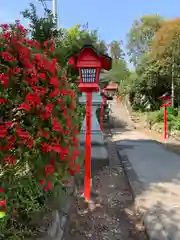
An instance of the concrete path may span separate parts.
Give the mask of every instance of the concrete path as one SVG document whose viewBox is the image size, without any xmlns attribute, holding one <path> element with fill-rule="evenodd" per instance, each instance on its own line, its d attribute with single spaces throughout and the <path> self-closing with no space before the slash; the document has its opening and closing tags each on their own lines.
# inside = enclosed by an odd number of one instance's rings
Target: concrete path
<svg viewBox="0 0 180 240">
<path fill-rule="evenodd" d="M 180 155 L 177 154 L 165 148 L 164 145 L 156 141 L 150 139 L 145 133 L 133 129 L 131 120 L 130 119 L 125 108 L 121 104 L 112 103 L 112 115 L 115 120 L 116 118 L 116 124 L 113 135 L 113 139 L 116 143 L 117 149 L 126 170 L 127 175 L 135 197 L 136 206 L 140 212 L 144 214 L 144 220 L 150 240 L 180 240 Z"/>
</svg>

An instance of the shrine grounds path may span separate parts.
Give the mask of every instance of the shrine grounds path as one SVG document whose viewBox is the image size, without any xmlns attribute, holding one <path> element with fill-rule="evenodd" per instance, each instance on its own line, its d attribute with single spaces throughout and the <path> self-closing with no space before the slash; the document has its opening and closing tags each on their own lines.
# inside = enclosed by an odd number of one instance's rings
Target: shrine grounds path
<svg viewBox="0 0 180 240">
<path fill-rule="evenodd" d="M 180 154 L 171 150 L 175 148 L 168 147 L 175 144 L 177 149 L 180 144 L 172 141 L 167 142 L 167 144 L 163 144 L 156 134 L 156 136 L 141 128 L 135 129 L 126 110 L 122 104 L 112 103 L 112 114 L 118 125 L 123 123 L 124 125 L 119 132 L 115 128 L 113 134 L 113 140 L 116 144 L 116 147 L 130 184 L 134 198 L 136 211 L 143 214 L 143 220 L 150 240 L 180 240 Z"/>
<path fill-rule="evenodd" d="M 121 160 L 118 155 L 115 141 L 113 139 L 116 134 L 112 136 L 111 132 L 115 132 L 117 133 L 121 131 L 126 127 L 123 120 L 117 120 L 114 110 L 112 106 L 112 115 L 111 122 L 112 124 L 105 127 L 106 138 L 109 155 L 109 166 L 106 166 L 93 174 L 93 189 L 96 194 L 92 194 L 92 200 L 90 203 L 86 203 L 80 196 L 83 190 L 82 186 L 80 186 L 77 194 L 75 203 L 73 207 L 64 238 L 64 240 L 83 240 L 87 239 L 96 240 L 147 240 L 147 238 L 140 214 L 135 213 L 133 197 L 129 183 L 124 171 L 124 169 Z"/>
</svg>

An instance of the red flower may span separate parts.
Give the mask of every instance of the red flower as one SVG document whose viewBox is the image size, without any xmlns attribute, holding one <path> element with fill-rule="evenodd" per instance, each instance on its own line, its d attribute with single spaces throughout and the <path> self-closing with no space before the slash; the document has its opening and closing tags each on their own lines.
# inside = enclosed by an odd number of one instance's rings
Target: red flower
<svg viewBox="0 0 180 240">
<path fill-rule="evenodd" d="M 4 30 L 8 30 L 9 29 L 9 25 L 7 24 L 1 24 L 0 27 L 4 29 Z"/>
<path fill-rule="evenodd" d="M 9 128 L 12 127 L 13 124 L 12 121 L 7 121 L 9 122 L 5 122 L 5 126 Z"/>
<path fill-rule="evenodd" d="M 13 70 L 14 73 L 17 74 L 21 72 L 21 69 L 19 67 L 15 67 Z"/>
<path fill-rule="evenodd" d="M 37 53 L 38 54 L 34 54 L 34 57 L 37 62 L 41 61 L 41 54 Z"/>
<path fill-rule="evenodd" d="M 42 87 L 32 86 L 32 88 L 35 94 L 39 94 L 37 95 L 42 96 L 46 93 L 47 89 Z"/>
<path fill-rule="evenodd" d="M 47 47 L 49 43 L 49 40 L 46 40 L 43 44 L 44 47 Z"/>
<path fill-rule="evenodd" d="M 10 151 L 10 150 L 14 149 L 14 147 L 13 143 L 8 143 L 8 145 L 2 147 L 4 148 L 2 150 L 6 151 Z"/>
<path fill-rule="evenodd" d="M 39 87 L 38 92 L 39 92 L 42 97 L 46 92 L 47 90 L 45 89 L 47 88 Z"/>
<path fill-rule="evenodd" d="M 8 85 L 8 78 L 9 78 L 7 74 L 3 73 L 1 73 L 0 76 L 0 81 L 3 86 L 3 87 L 7 87 Z"/>
<path fill-rule="evenodd" d="M 60 95 L 60 91 L 57 89 L 53 90 L 49 95 L 51 97 L 56 97 Z"/>
<path fill-rule="evenodd" d="M 46 112 L 51 114 L 53 109 L 53 105 L 50 103 L 49 103 L 45 106 L 45 110 Z"/>
<path fill-rule="evenodd" d="M 7 201 L 5 200 L 0 200 L 0 207 L 5 207 L 7 203 Z"/>
<path fill-rule="evenodd" d="M 64 96 L 68 95 L 68 91 L 64 89 L 62 89 L 61 92 L 62 95 Z"/>
<path fill-rule="evenodd" d="M 12 156 L 5 156 L 4 159 L 6 161 L 10 164 L 14 164 L 12 165 L 16 164 L 16 158 Z"/>
<path fill-rule="evenodd" d="M 40 182 L 40 183 L 43 187 L 45 184 L 45 179 L 42 179 Z"/>
<path fill-rule="evenodd" d="M 43 120 L 48 120 L 50 117 L 53 109 L 53 105 L 50 103 L 45 106 L 45 111 L 39 111 L 38 116 L 39 114 L 39 117 Z"/>
<path fill-rule="evenodd" d="M 67 110 L 68 109 L 64 108 L 64 115 L 66 118 L 67 114 Z"/>
<path fill-rule="evenodd" d="M 52 45 L 49 50 L 50 52 L 54 52 L 55 49 L 53 45 Z"/>
<path fill-rule="evenodd" d="M 3 104 L 7 102 L 7 99 L 3 98 L 0 98 L 0 104 Z"/>
<path fill-rule="evenodd" d="M 28 139 L 27 143 L 27 147 L 31 149 L 33 147 L 34 143 L 33 139 L 31 138 L 29 139 Z"/>
<path fill-rule="evenodd" d="M 16 59 L 14 57 L 9 54 L 9 52 L 2 52 L 1 55 L 4 60 L 8 62 L 14 61 Z"/>
<path fill-rule="evenodd" d="M 2 188 L 0 188 L 0 193 L 3 193 L 4 191 L 4 189 Z"/>
<path fill-rule="evenodd" d="M 50 85 L 51 83 L 54 87 L 58 87 L 59 85 L 59 79 L 56 77 L 52 77 L 50 80 Z"/>
<path fill-rule="evenodd" d="M 75 129 L 73 133 L 76 135 L 79 134 L 79 130 L 77 129 Z"/>
<path fill-rule="evenodd" d="M 53 149 L 52 148 L 49 144 L 45 143 L 42 143 L 41 147 L 42 145 L 42 151 L 45 152 L 49 152 Z"/>
<path fill-rule="evenodd" d="M 30 111 L 31 107 L 28 103 L 22 103 L 18 108 L 18 110 L 23 110 Z"/>
<path fill-rule="evenodd" d="M 63 105 L 64 104 L 62 99 L 60 97 L 57 102 L 59 106 L 60 105 Z"/>
<path fill-rule="evenodd" d="M 75 96 L 75 92 L 71 89 L 70 91 L 69 89 L 69 95 L 73 97 Z"/>
<path fill-rule="evenodd" d="M 65 147 L 67 148 L 61 148 L 60 156 L 60 160 L 63 161 L 67 158 L 69 151 L 69 147 Z"/>
<path fill-rule="evenodd" d="M 15 143 L 16 139 L 16 137 L 14 136 L 12 136 L 8 138 L 8 143 L 11 144 Z"/>
<path fill-rule="evenodd" d="M 6 33 L 2 34 L 2 38 L 3 37 L 8 40 L 11 36 L 11 32 L 4 32 Z"/>
<path fill-rule="evenodd" d="M 62 128 L 58 120 L 54 117 L 53 118 L 53 123 L 52 123 L 53 125 L 52 130 L 54 131 L 58 131 L 56 132 L 61 131 Z"/>
<path fill-rule="evenodd" d="M 45 165 L 45 172 L 46 176 L 48 176 L 54 172 L 54 168 L 53 164 L 49 164 Z"/>
<path fill-rule="evenodd" d="M 49 119 L 51 114 L 44 111 L 39 111 L 38 116 L 43 120 L 48 120 Z"/>
<path fill-rule="evenodd" d="M 39 76 L 40 79 L 42 80 L 46 80 L 46 74 L 44 73 L 40 73 Z"/>
<path fill-rule="evenodd" d="M 78 156 L 80 156 L 80 151 L 76 149 L 74 150 L 73 151 L 72 155 L 76 158 Z"/>
<path fill-rule="evenodd" d="M 54 144 L 52 147 L 52 149 L 54 152 L 61 153 L 62 149 L 60 145 L 58 144 Z"/>
<path fill-rule="evenodd" d="M 40 97 L 36 94 L 29 93 L 26 97 L 25 100 L 30 103 L 34 106 L 39 106 L 41 102 L 41 101 Z"/>
<path fill-rule="evenodd" d="M 73 137 L 72 140 L 74 147 L 78 147 L 79 143 L 79 139 L 75 137 Z"/>
<path fill-rule="evenodd" d="M 30 139 L 30 136 L 28 132 L 24 131 L 19 127 L 16 127 L 16 132 L 17 132 L 19 137 L 23 139 L 28 140 Z"/>
<path fill-rule="evenodd" d="M 79 164 L 75 164 L 77 165 L 73 166 L 73 169 L 71 166 L 69 169 L 70 174 L 73 175 L 78 174 L 76 173 L 80 172 L 80 168 L 81 169 Z"/>
<path fill-rule="evenodd" d="M 53 187 L 52 182 L 48 181 L 48 183 L 46 187 L 44 187 L 44 191 L 47 191 L 52 189 Z"/>
<path fill-rule="evenodd" d="M 1 138 L 5 138 L 7 135 L 7 130 L 6 126 L 2 125 L 0 127 L 0 136 Z"/>
<path fill-rule="evenodd" d="M 17 27 L 17 29 L 20 30 L 21 33 L 26 33 L 26 31 L 24 27 L 20 24 L 18 22 Z"/>
</svg>

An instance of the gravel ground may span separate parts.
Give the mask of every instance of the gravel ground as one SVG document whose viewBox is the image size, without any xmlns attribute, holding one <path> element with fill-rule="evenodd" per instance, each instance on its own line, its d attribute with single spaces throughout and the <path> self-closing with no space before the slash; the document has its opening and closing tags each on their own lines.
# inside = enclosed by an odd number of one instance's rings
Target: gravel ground
<svg viewBox="0 0 180 240">
<path fill-rule="evenodd" d="M 91 202 L 87 203 L 84 200 L 81 196 L 82 191 L 82 187 L 79 189 L 69 222 L 67 228 L 65 235 L 64 240 L 83 240 L 87 239 L 98 240 L 148 240 L 142 223 L 141 217 L 134 212 L 134 207 L 133 200 L 129 185 L 119 158 L 118 157 L 115 144 L 109 138 L 108 143 L 108 150 L 110 158 L 110 164 L 97 172 L 93 178 L 93 189 L 96 194 L 93 194 Z M 108 128 L 105 133 L 109 133 Z"/>
</svg>

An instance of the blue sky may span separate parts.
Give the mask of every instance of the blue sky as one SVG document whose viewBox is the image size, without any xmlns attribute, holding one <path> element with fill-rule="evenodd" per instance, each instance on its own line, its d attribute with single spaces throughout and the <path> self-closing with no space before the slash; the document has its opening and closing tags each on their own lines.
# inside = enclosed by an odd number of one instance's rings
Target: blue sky
<svg viewBox="0 0 180 240">
<path fill-rule="evenodd" d="M 82 24 L 88 22 L 91 29 L 98 29 L 99 31 L 100 38 L 104 40 L 108 43 L 112 40 L 117 40 L 121 39 L 125 44 L 126 38 L 126 34 L 129 30 L 134 20 L 139 18 L 143 15 L 156 13 L 165 17 L 169 18 L 176 17 L 180 16 L 180 0 L 122 0 L 110 0 L 112 1 L 92 0 L 88 1 L 82 0 L 58 0 L 58 22 L 59 26 L 66 27 L 71 27 L 78 23 L 78 24 Z M 1 0 L 0 17 L 0 22 L 11 22 L 18 18 L 20 19 L 22 24 L 27 25 L 28 23 L 20 17 L 20 12 L 24 10 L 29 4 L 31 2 L 36 4 L 39 14 L 42 14 L 42 8 L 39 2 L 35 0 Z M 51 2 L 47 2 L 47 4 L 51 9 Z"/>
</svg>

